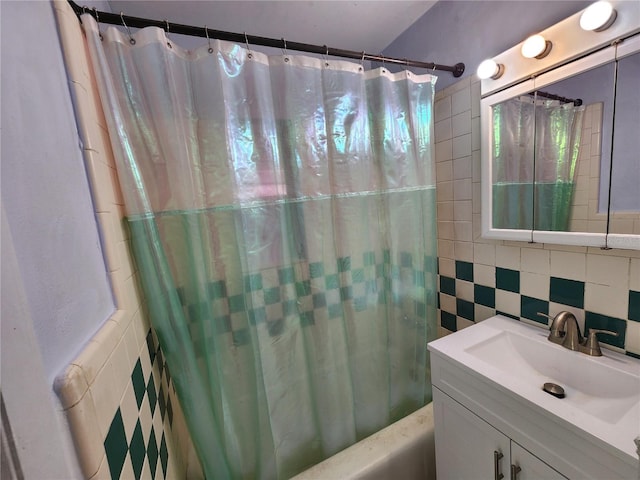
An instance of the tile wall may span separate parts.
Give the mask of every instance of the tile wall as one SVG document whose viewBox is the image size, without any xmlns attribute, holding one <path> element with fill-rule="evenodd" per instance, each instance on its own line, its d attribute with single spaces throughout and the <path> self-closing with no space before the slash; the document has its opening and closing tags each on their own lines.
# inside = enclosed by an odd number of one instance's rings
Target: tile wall
<svg viewBox="0 0 640 480">
<path fill-rule="evenodd" d="M 129 253 L 129 233 L 123 222 L 124 211 L 104 118 L 95 89 L 95 80 L 89 66 L 85 42 L 77 18 L 65 0 L 55 0 L 54 4 L 83 151 L 85 164 L 91 183 L 92 196 L 100 231 L 105 260 L 117 309 L 80 353 L 57 378 L 54 386 L 60 398 L 68 420 L 82 472 L 86 479 L 177 479 L 186 477 L 190 438 L 171 383 L 171 379 L 146 317 L 144 299 L 138 287 L 136 267 Z M 188 465 L 197 472 L 197 461 L 196 466 Z"/>
<path fill-rule="evenodd" d="M 602 250 L 594 248 L 489 240 L 480 237 L 480 84 L 475 77 L 470 77 L 438 92 L 434 106 L 435 119 L 439 276 L 439 336 L 464 328 L 500 312 L 542 327 L 548 326 L 548 320 L 536 312 L 553 315 L 562 310 L 574 311 L 582 329 L 592 327 L 617 331 L 618 337 L 600 335 L 601 342 L 606 346 L 640 358 L 640 252 L 624 250 Z"/>
</svg>

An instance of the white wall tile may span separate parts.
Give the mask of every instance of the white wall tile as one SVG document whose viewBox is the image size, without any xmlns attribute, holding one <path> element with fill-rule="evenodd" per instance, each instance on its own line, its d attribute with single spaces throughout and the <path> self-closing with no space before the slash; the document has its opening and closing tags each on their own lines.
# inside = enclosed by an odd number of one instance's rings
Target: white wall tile
<svg viewBox="0 0 640 480">
<path fill-rule="evenodd" d="M 543 274 L 548 276 L 550 271 L 550 258 L 549 251 L 542 249 L 535 249 L 523 248 L 521 251 L 521 270 L 525 272 Z"/>
<path fill-rule="evenodd" d="M 435 143 L 435 156 L 436 162 L 439 162 L 449 160 L 453 158 L 452 153 L 452 140 L 447 140 L 440 142 Z"/>
<path fill-rule="evenodd" d="M 516 293 L 496 289 L 496 310 L 498 310 L 509 314 L 514 315 L 519 317 L 521 308 L 520 301 L 520 295 Z"/>
<path fill-rule="evenodd" d="M 474 307 L 474 319 L 476 323 L 487 319 L 495 315 L 497 309 L 484 306 L 485 305 L 475 304 Z"/>
<path fill-rule="evenodd" d="M 586 281 L 586 255 L 582 253 L 578 253 L 558 251 L 550 251 L 550 274 L 555 277 L 582 281 Z"/>
<path fill-rule="evenodd" d="M 453 194 L 454 200 L 472 200 L 472 183 L 471 178 L 466 178 L 468 179 L 456 180 L 453 181 Z"/>
<path fill-rule="evenodd" d="M 455 278 L 455 260 L 451 259 L 443 258 L 439 257 L 439 274 L 453 278 Z"/>
<path fill-rule="evenodd" d="M 484 265 L 476 263 L 474 265 L 474 283 L 490 287 L 495 287 L 495 267 L 490 265 Z"/>
<path fill-rule="evenodd" d="M 456 297 L 441 293 L 440 296 L 440 301 L 441 309 L 450 313 L 455 313 L 457 309 L 456 304 Z"/>
<path fill-rule="evenodd" d="M 472 221 L 472 201 L 454 201 L 453 204 L 453 219 L 456 221 Z"/>
<path fill-rule="evenodd" d="M 630 259 L 623 257 L 615 257 L 604 255 L 587 255 L 587 282 L 597 284 L 613 286 L 617 286 L 621 288 L 628 288 Z"/>
<path fill-rule="evenodd" d="M 471 110 L 471 94 L 470 87 L 466 87 L 454 93 L 451 98 L 451 114 L 454 115 L 461 113 L 467 110 Z"/>
<path fill-rule="evenodd" d="M 520 277 L 520 294 L 544 300 L 549 300 L 550 291 L 549 279 L 548 275 L 544 275 L 533 273 L 521 272 Z"/>
<path fill-rule="evenodd" d="M 453 176 L 454 180 L 465 179 L 472 178 L 472 156 L 460 158 L 455 158 L 453 161 Z"/>
<path fill-rule="evenodd" d="M 436 181 L 439 182 L 449 181 L 453 180 L 453 160 L 448 160 L 446 161 L 436 163 Z"/>
<path fill-rule="evenodd" d="M 474 301 L 474 283 L 472 282 L 456 279 L 456 297 L 465 300 L 472 302 Z"/>
<path fill-rule="evenodd" d="M 471 133 L 471 110 L 467 110 L 462 112 L 451 117 L 452 136 L 455 137 Z"/>
<path fill-rule="evenodd" d="M 585 283 L 585 310 L 618 318 L 626 319 L 628 314 L 628 290 L 617 287 L 591 283 Z"/>
<path fill-rule="evenodd" d="M 451 117 L 451 97 L 445 97 L 439 100 L 434 103 L 434 118 L 435 122 L 439 122 L 447 118 Z"/>
<path fill-rule="evenodd" d="M 640 259 L 631 259 L 630 273 L 629 280 L 629 289 L 636 291 L 640 291 Z"/>
<path fill-rule="evenodd" d="M 488 244 L 474 243 L 474 262 L 478 264 L 482 264 L 486 265 L 495 266 L 496 262 L 496 248 L 494 244 Z"/>
<path fill-rule="evenodd" d="M 625 349 L 640 356 L 640 322 L 628 321 L 627 326 L 625 342 Z"/>
<path fill-rule="evenodd" d="M 520 258 L 520 253 L 521 249 L 516 247 L 508 246 L 496 245 L 496 266 L 517 270 L 520 270 L 521 261 Z"/>
<path fill-rule="evenodd" d="M 452 137 L 452 125 L 450 117 L 440 121 L 434 124 L 434 133 L 435 143 L 451 139 Z"/>
<path fill-rule="evenodd" d="M 471 242 L 455 241 L 455 259 L 468 262 L 473 262 L 473 243 Z"/>
<path fill-rule="evenodd" d="M 459 331 L 463 329 L 471 326 L 475 323 L 471 321 L 461 317 L 457 317 L 456 320 L 457 325 L 457 330 Z"/>
<path fill-rule="evenodd" d="M 453 138 L 452 143 L 452 158 L 460 158 L 464 157 L 471 156 L 472 152 L 471 145 L 471 134 L 466 134 L 461 136 Z"/>
</svg>

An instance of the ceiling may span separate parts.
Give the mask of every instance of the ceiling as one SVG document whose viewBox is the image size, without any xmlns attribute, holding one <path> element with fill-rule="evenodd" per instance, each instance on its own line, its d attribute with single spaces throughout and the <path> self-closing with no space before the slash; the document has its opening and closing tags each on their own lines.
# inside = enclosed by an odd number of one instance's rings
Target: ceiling
<svg viewBox="0 0 640 480">
<path fill-rule="evenodd" d="M 351 50 L 379 53 L 438 1 L 375 0 L 361 1 L 265 1 L 225 0 L 195 1 L 191 0 L 109 0 L 111 10 L 115 13 L 161 20 L 166 19 L 172 22 L 234 32 L 245 32 L 250 35 L 264 36 Z"/>
</svg>

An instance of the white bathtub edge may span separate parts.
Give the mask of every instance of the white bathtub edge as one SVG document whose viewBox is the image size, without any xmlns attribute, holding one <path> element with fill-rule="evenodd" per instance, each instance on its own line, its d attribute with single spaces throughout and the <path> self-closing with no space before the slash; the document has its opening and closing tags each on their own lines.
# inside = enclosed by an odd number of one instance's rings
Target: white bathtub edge
<svg viewBox="0 0 640 480">
<path fill-rule="evenodd" d="M 435 448 L 432 404 L 431 403 L 406 417 L 292 478 L 292 480 L 375 479 L 400 478 L 406 479 L 415 478 L 435 480 Z"/>
</svg>

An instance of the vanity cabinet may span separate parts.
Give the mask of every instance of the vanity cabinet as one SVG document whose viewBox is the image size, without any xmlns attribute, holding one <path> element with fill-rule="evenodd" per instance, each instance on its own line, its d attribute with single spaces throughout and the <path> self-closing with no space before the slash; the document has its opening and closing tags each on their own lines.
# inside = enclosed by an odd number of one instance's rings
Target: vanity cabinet
<svg viewBox="0 0 640 480">
<path fill-rule="evenodd" d="M 434 387 L 433 395 L 436 447 L 436 460 L 437 476 L 439 480 L 509 479 L 514 480 L 553 480 L 566 478 L 534 455 L 522 447 L 478 416 L 438 389 Z"/>
</svg>

